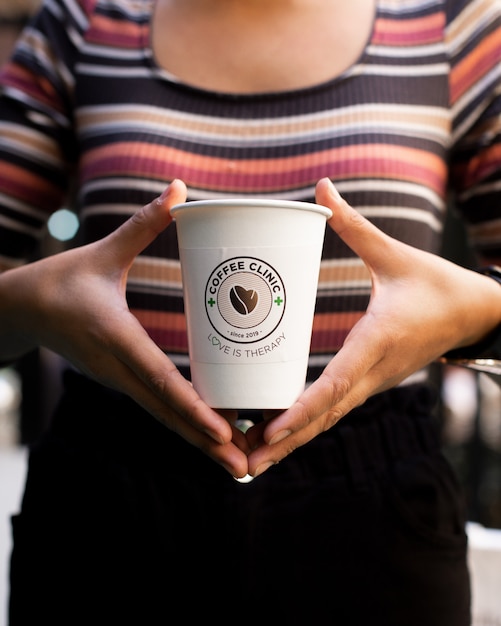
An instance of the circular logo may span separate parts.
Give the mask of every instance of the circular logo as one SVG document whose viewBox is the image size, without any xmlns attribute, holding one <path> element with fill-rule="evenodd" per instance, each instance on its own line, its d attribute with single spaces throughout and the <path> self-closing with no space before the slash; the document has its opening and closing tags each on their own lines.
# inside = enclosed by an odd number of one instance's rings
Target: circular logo
<svg viewBox="0 0 501 626">
<path fill-rule="evenodd" d="M 273 267 L 261 259 L 250 257 L 235 257 L 219 264 L 212 272 L 206 284 L 205 295 L 206 310 L 211 325 L 218 334 L 236 343 L 252 343 L 262 340 L 275 330 L 283 317 L 286 301 L 285 289 L 281 277 Z"/>
</svg>

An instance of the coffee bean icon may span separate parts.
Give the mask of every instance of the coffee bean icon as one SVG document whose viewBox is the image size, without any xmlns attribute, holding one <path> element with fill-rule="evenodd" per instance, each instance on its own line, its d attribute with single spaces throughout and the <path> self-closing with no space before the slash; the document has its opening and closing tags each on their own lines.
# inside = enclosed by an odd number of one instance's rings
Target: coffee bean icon
<svg viewBox="0 0 501 626">
<path fill-rule="evenodd" d="M 253 289 L 247 289 L 239 285 L 234 285 L 230 291 L 230 300 L 235 310 L 242 315 L 248 315 L 254 310 L 258 302 L 258 293 Z"/>
</svg>

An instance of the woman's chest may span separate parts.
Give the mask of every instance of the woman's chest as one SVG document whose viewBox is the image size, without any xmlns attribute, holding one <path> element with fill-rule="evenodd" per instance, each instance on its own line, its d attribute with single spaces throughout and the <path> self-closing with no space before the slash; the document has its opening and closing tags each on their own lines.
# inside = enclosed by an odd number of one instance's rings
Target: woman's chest
<svg viewBox="0 0 501 626">
<path fill-rule="evenodd" d="M 178 177 L 195 189 L 226 193 L 271 193 L 292 192 L 309 187 L 321 177 L 328 176 L 337 181 L 372 179 L 406 182 L 427 187 L 439 196 L 445 191 L 447 152 L 450 140 L 450 118 L 448 106 L 448 75 L 437 71 L 439 64 L 417 66 L 421 75 L 404 69 L 372 64 L 368 61 L 354 73 L 334 83 L 292 93 L 231 98 L 182 87 L 156 76 L 129 76 L 127 83 L 110 75 L 90 96 L 86 89 L 81 94 L 82 106 L 77 108 L 77 125 L 80 145 L 82 182 L 127 178 L 167 181 Z"/>
</svg>

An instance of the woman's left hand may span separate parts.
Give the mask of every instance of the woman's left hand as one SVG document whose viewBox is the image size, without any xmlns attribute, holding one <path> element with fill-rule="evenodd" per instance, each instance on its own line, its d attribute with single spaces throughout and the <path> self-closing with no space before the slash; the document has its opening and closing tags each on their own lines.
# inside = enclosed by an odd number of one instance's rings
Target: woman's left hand
<svg viewBox="0 0 501 626">
<path fill-rule="evenodd" d="M 414 248 L 386 235 L 343 200 L 327 178 L 317 183 L 316 202 L 332 209 L 333 215 L 328 224 L 337 234 L 364 262 L 371 276 L 372 290 L 368 310 L 350 332 L 343 346 L 330 362 L 321 375 L 301 396 L 291 408 L 255 426 L 246 433 L 253 449 L 249 456 L 249 472 L 256 476 L 335 424 L 353 408 L 363 403 L 368 397 L 394 386 L 451 349 L 477 342 L 501 322 L 501 287 L 492 279 L 452 263 L 441 257 Z"/>
</svg>

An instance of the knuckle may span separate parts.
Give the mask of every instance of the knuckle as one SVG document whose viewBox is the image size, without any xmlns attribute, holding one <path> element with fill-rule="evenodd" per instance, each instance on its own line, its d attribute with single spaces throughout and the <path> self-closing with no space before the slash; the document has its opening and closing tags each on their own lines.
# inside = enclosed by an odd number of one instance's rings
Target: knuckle
<svg viewBox="0 0 501 626">
<path fill-rule="evenodd" d="M 365 217 L 358 211 L 352 208 L 350 212 L 349 218 L 350 224 L 357 227 L 361 227 L 366 225 L 367 221 Z"/>
<path fill-rule="evenodd" d="M 325 427 L 325 430 L 327 430 L 334 426 L 338 422 L 345 416 L 345 412 L 339 406 L 335 405 L 327 412 Z"/>
<path fill-rule="evenodd" d="M 299 447 L 299 443 L 295 443 L 292 441 L 288 441 L 285 448 L 285 456 L 289 456 L 291 454 Z M 276 464 L 279 461 L 275 461 Z"/>
<path fill-rule="evenodd" d="M 323 387 L 323 392 L 329 400 L 329 406 L 333 407 L 351 391 L 352 385 L 352 380 L 347 376 L 337 376 L 333 378 L 324 372 L 320 375 L 319 382 Z"/>
<path fill-rule="evenodd" d="M 159 396 L 163 396 L 166 390 L 166 382 L 165 378 L 160 376 L 156 374 L 150 374 L 148 377 L 146 382 L 149 388 L 153 391 L 155 395 Z"/>
<path fill-rule="evenodd" d="M 141 208 L 134 212 L 132 216 L 130 218 L 131 222 L 139 226 L 144 226 L 144 225 L 147 221 L 146 207 L 141 207 Z"/>
</svg>

